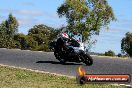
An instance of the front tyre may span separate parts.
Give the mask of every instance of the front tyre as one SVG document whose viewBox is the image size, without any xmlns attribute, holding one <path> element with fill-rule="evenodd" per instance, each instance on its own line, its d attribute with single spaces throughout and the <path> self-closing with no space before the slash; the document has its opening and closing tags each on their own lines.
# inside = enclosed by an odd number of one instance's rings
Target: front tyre
<svg viewBox="0 0 132 88">
<path fill-rule="evenodd" d="M 85 54 L 84 57 L 84 62 L 87 66 L 91 66 L 93 64 L 93 60 L 91 56 L 89 54 Z"/>
</svg>

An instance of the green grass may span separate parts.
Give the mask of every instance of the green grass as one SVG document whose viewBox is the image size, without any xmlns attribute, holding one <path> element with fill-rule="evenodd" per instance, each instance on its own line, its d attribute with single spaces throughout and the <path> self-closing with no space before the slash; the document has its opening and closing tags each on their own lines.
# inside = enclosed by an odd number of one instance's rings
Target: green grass
<svg viewBox="0 0 132 88">
<path fill-rule="evenodd" d="M 130 57 L 124 56 L 120 57 L 116 56 L 109 56 L 101 55 L 97 55 L 100 57 L 106 57 L 113 58 L 126 59 L 132 59 Z"/>
<path fill-rule="evenodd" d="M 122 86 L 116 86 L 105 84 L 87 84 L 80 86 L 82 85 L 77 84 L 75 79 L 74 78 L 70 78 L 61 76 L 57 76 L 49 74 L 39 73 L 34 72 L 26 70 L 22 70 L 14 68 L 4 67 L 5 66 L 0 66 L 0 88 L 125 88 Z"/>
</svg>

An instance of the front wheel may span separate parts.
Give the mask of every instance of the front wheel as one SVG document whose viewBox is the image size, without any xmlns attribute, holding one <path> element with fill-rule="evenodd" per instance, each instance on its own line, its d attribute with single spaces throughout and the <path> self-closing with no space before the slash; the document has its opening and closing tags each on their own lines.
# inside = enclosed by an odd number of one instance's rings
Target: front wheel
<svg viewBox="0 0 132 88">
<path fill-rule="evenodd" d="M 84 57 L 84 62 L 87 66 L 91 66 L 93 64 L 93 60 L 91 56 L 89 54 L 85 54 Z"/>
</svg>

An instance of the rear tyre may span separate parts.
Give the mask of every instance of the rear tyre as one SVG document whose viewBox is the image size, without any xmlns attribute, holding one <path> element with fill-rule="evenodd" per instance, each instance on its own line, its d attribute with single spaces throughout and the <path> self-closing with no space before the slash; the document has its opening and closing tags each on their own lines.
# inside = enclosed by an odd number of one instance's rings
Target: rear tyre
<svg viewBox="0 0 132 88">
<path fill-rule="evenodd" d="M 65 64 L 66 62 L 66 60 L 61 58 L 59 59 L 57 60 L 59 60 L 61 64 Z"/>
<path fill-rule="evenodd" d="M 65 64 L 66 62 L 66 60 L 57 53 L 55 51 L 54 54 L 57 60 L 59 60 L 61 64 Z"/>
<path fill-rule="evenodd" d="M 89 54 L 85 54 L 84 57 L 84 62 L 87 66 L 91 66 L 93 64 L 93 60 L 91 56 Z"/>
</svg>

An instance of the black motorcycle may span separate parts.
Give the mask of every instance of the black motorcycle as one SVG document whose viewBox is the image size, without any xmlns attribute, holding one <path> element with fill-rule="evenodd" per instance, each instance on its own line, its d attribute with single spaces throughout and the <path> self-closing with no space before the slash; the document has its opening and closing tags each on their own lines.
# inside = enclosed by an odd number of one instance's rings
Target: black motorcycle
<svg viewBox="0 0 132 88">
<path fill-rule="evenodd" d="M 56 58 L 57 59 L 63 64 L 65 64 L 67 62 L 75 62 L 79 63 L 82 62 L 89 66 L 93 64 L 93 60 L 92 57 L 81 48 L 82 47 L 81 44 L 76 41 L 77 40 L 71 39 L 67 40 L 60 38 L 58 39 L 56 40 L 58 41 L 55 41 L 51 42 L 49 46 L 50 46 L 50 50 L 51 48 L 54 52 L 54 54 Z M 67 42 L 68 44 L 68 45 L 66 44 Z"/>
</svg>

